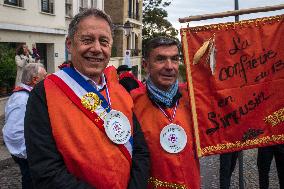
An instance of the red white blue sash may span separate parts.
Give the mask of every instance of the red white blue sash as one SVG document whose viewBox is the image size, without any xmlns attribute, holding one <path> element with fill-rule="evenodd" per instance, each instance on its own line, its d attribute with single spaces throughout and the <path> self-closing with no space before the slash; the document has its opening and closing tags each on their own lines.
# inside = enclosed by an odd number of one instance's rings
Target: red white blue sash
<svg viewBox="0 0 284 189">
<path fill-rule="evenodd" d="M 81 111 L 85 113 L 86 116 L 90 118 L 101 131 L 105 133 L 104 124 L 104 118 L 107 112 L 111 111 L 110 110 L 109 104 L 103 96 L 89 83 L 79 74 L 72 68 L 65 68 L 57 72 L 47 77 L 47 78 L 52 80 L 66 95 L 73 103 L 77 105 Z M 95 111 L 92 112 L 84 107 L 81 102 L 82 97 L 89 92 L 95 92 L 99 96 L 103 103 L 97 107 Z M 132 136 L 127 143 L 123 144 L 116 144 L 131 164 L 132 153 L 133 147 L 133 139 Z M 109 95 L 107 90 L 108 101 L 110 101 Z"/>
</svg>

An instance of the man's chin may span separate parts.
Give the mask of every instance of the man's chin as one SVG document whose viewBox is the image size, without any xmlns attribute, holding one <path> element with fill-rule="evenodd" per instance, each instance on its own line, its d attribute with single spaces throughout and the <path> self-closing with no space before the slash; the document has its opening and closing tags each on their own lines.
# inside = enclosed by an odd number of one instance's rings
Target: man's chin
<svg viewBox="0 0 284 189">
<path fill-rule="evenodd" d="M 161 83 L 165 85 L 170 86 L 174 84 L 176 80 L 174 79 L 164 79 Z"/>
<path fill-rule="evenodd" d="M 105 64 L 105 61 L 97 61 L 93 60 L 85 59 L 85 64 L 88 65 L 92 66 L 96 66 L 100 65 Z"/>
<path fill-rule="evenodd" d="M 166 91 L 176 82 L 164 82 L 158 85 L 160 86 L 157 86 L 158 88 L 163 90 Z"/>
<path fill-rule="evenodd" d="M 105 69 L 89 69 L 87 72 L 89 76 L 101 76 L 104 70 Z"/>
</svg>

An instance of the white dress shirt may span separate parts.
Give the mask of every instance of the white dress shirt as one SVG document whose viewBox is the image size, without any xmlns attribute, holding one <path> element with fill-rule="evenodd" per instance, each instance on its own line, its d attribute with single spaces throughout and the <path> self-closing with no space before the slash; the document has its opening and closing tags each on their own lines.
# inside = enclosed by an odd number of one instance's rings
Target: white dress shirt
<svg viewBox="0 0 284 189">
<path fill-rule="evenodd" d="M 20 158 L 27 158 L 26 151 L 25 141 L 24 136 L 24 120 L 26 109 L 26 105 L 28 100 L 29 94 L 27 91 L 17 91 L 19 92 L 14 92 L 9 98 L 6 104 L 5 109 L 5 123 L 3 129 L 2 128 L 4 143 L 5 141 L 6 146 L 11 154 Z M 31 92 L 32 89 L 33 88 L 29 86 L 21 83 L 19 86 L 24 88 Z"/>
<path fill-rule="evenodd" d="M 94 87 L 95 87 L 97 91 L 101 91 L 106 85 L 106 81 L 104 73 L 102 73 L 101 80 L 101 84 L 98 84 L 91 79 L 80 72 L 75 68 L 76 71 L 87 81 Z"/>
</svg>

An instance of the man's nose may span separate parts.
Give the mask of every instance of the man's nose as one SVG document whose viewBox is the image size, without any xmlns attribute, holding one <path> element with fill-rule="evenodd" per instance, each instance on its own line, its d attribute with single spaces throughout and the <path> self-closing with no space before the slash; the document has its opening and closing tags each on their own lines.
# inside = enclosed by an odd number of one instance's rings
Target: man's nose
<svg viewBox="0 0 284 189">
<path fill-rule="evenodd" d="M 95 40 L 92 44 L 91 51 L 98 53 L 101 53 L 102 52 L 101 45 L 99 41 L 100 40 Z"/>
<path fill-rule="evenodd" d="M 173 69 L 173 64 L 174 64 L 170 58 L 167 58 L 166 62 L 165 63 L 165 67 L 168 69 Z"/>
</svg>

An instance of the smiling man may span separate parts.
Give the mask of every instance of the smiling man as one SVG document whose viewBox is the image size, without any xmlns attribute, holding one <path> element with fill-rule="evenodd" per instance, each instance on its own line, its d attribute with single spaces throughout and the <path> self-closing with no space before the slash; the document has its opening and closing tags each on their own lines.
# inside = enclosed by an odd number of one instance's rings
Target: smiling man
<svg viewBox="0 0 284 189">
<path fill-rule="evenodd" d="M 27 155 L 33 181 L 35 188 L 74 188 L 79 189 L 83 188 L 118 189 L 142 189 L 146 187 L 149 167 L 149 157 L 147 147 L 139 125 L 132 111 L 133 105 L 131 97 L 118 82 L 116 77 L 111 77 L 111 71 L 104 73 L 110 58 L 113 40 L 112 35 L 112 24 L 108 15 L 98 9 L 87 9 L 74 17 L 70 24 L 66 41 L 66 45 L 71 56 L 71 66 L 63 68 L 48 77 L 33 90 L 28 102 L 25 121 L 25 136 L 27 148 Z"/>
<path fill-rule="evenodd" d="M 151 40 L 146 44 L 144 62 L 145 69 L 149 76 L 146 82 L 146 87 L 142 87 L 134 90 L 131 94 L 134 100 L 134 110 L 140 124 L 150 151 L 151 169 L 150 178 L 148 181 L 148 188 L 183 188 L 200 189 L 200 178 L 199 163 L 195 149 L 190 107 L 187 87 L 178 85 L 179 49 L 179 43 L 174 39 L 163 37 L 158 37 Z"/>
</svg>

